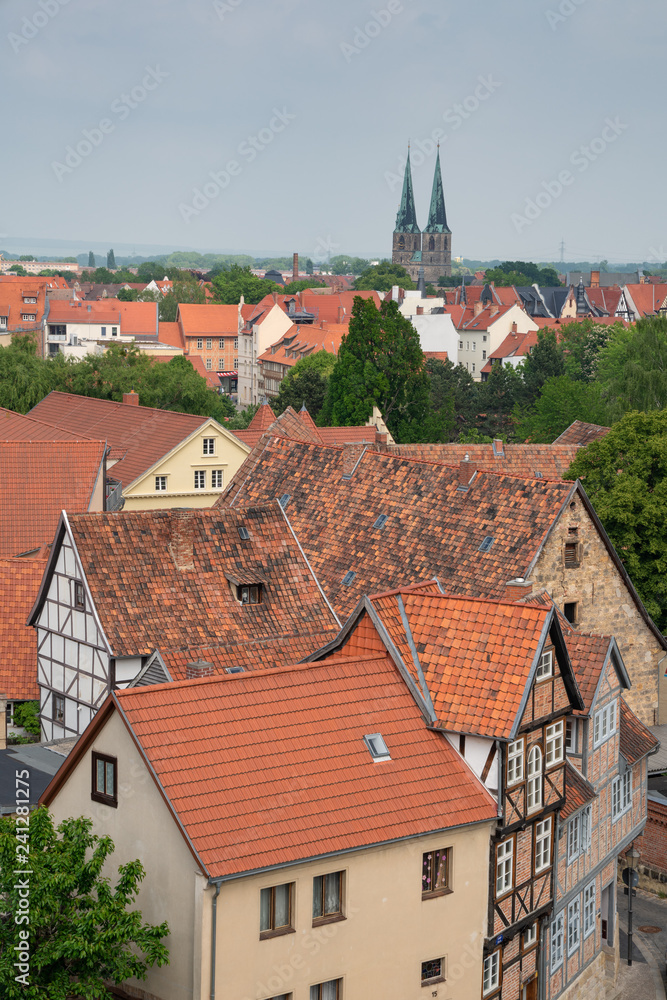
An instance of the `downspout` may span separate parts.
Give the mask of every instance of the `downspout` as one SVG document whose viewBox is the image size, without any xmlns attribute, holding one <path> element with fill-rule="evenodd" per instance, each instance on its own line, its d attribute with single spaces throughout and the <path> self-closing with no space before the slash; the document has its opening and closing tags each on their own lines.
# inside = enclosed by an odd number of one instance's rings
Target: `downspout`
<svg viewBox="0 0 667 1000">
<path fill-rule="evenodd" d="M 210 1000 L 215 1000 L 216 950 L 217 912 L 217 900 L 221 887 L 221 883 L 216 883 L 215 888 L 215 894 L 212 901 L 212 916 L 211 939 L 210 983 Z"/>
</svg>

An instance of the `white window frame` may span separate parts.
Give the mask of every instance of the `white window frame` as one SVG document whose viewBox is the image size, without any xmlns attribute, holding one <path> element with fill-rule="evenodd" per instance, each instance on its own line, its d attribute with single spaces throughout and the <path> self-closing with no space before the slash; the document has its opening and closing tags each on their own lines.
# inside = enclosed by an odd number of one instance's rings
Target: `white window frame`
<svg viewBox="0 0 667 1000">
<path fill-rule="evenodd" d="M 551 866 L 552 821 L 552 817 L 548 816 L 543 820 L 536 823 L 535 830 L 535 864 L 534 869 L 536 874 L 540 873 Z"/>
<path fill-rule="evenodd" d="M 483 969 L 483 996 L 487 996 L 497 990 L 500 984 L 500 952 L 497 950 L 484 958 Z"/>
<path fill-rule="evenodd" d="M 167 475 L 155 475 L 155 492 L 167 492 Z"/>
<path fill-rule="evenodd" d="M 206 490 L 206 470 L 194 470 L 194 490 Z"/>
<path fill-rule="evenodd" d="M 628 768 L 622 775 L 618 775 L 612 782 L 612 818 L 615 822 L 630 809 L 632 804 L 632 772 Z"/>
<path fill-rule="evenodd" d="M 567 950 L 568 958 L 575 953 L 580 944 L 581 938 L 581 908 L 580 899 L 577 897 L 569 903 L 567 910 Z"/>
<path fill-rule="evenodd" d="M 567 858 L 568 864 L 573 862 L 581 854 L 581 819 L 579 813 L 568 821 L 567 828 Z"/>
<path fill-rule="evenodd" d="M 202 440 L 202 455 L 215 456 L 215 437 L 204 437 Z"/>
<path fill-rule="evenodd" d="M 212 350 L 212 338 L 207 338 L 206 341 L 206 350 Z"/>
<path fill-rule="evenodd" d="M 591 883 L 584 888 L 583 913 L 583 936 L 585 940 L 595 930 L 595 911 L 596 889 L 596 883 L 594 879 Z"/>
<path fill-rule="evenodd" d="M 616 702 L 613 701 L 595 713 L 594 718 L 594 737 L 593 744 L 596 748 L 613 736 L 616 732 Z"/>
<path fill-rule="evenodd" d="M 507 786 L 511 787 L 524 780 L 524 768 L 525 740 L 521 738 L 508 744 L 507 755 Z"/>
<path fill-rule="evenodd" d="M 202 350 L 203 348 L 203 338 L 197 338 L 197 350 Z"/>
<path fill-rule="evenodd" d="M 566 720 L 565 737 L 565 753 L 578 753 L 578 720 L 573 717 Z M 569 728 L 569 737 L 568 734 L 568 726 Z"/>
<path fill-rule="evenodd" d="M 536 944 L 538 928 L 537 921 L 527 927 L 523 933 L 523 949 L 526 950 Z"/>
<path fill-rule="evenodd" d="M 538 745 L 534 745 L 529 751 L 527 759 L 526 809 L 528 813 L 534 812 L 542 808 L 543 800 L 542 750 Z"/>
<path fill-rule="evenodd" d="M 503 896 L 513 888 L 514 848 L 514 840 L 510 837 L 509 839 L 498 844 L 496 851 L 496 898 Z"/>
<path fill-rule="evenodd" d="M 536 680 L 539 681 L 553 677 L 553 650 L 548 650 L 543 652 L 538 663 L 536 673 Z"/>
<path fill-rule="evenodd" d="M 224 338 L 219 338 L 219 350 L 224 350 L 225 346 Z"/>
<path fill-rule="evenodd" d="M 564 955 L 564 911 L 560 911 L 554 918 L 551 924 L 551 970 L 553 974 L 563 963 Z"/>
<path fill-rule="evenodd" d="M 206 360 L 205 364 L 206 370 L 212 370 L 212 359 L 210 358 L 206 358 Z"/>
<path fill-rule="evenodd" d="M 591 847 L 592 835 L 592 808 L 590 804 L 582 810 L 581 817 L 581 848 L 582 852 L 588 851 Z"/>
<path fill-rule="evenodd" d="M 562 719 L 546 727 L 545 738 L 545 746 L 546 752 L 545 757 L 546 767 L 550 767 L 563 762 L 565 757 L 564 748 L 564 721 Z"/>
<path fill-rule="evenodd" d="M 212 469 L 211 472 L 211 489 L 223 489 L 223 469 Z"/>
</svg>

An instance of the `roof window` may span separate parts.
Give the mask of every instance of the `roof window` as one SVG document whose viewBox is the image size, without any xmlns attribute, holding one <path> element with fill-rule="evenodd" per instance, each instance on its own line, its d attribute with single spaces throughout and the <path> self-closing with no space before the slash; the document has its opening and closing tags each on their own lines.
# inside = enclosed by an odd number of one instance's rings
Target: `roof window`
<svg viewBox="0 0 667 1000">
<path fill-rule="evenodd" d="M 486 553 L 491 549 L 494 539 L 492 536 L 486 536 L 479 547 L 478 551 Z"/>
<path fill-rule="evenodd" d="M 248 540 L 250 536 L 247 528 L 243 526 L 238 526 L 238 534 L 242 540 Z"/>
<path fill-rule="evenodd" d="M 380 514 L 376 520 L 373 525 L 374 529 L 382 529 L 388 519 L 388 515 Z"/>
<path fill-rule="evenodd" d="M 233 666 L 225 668 L 225 674 L 237 674 L 245 672 L 244 666 Z"/>
<path fill-rule="evenodd" d="M 382 761 L 391 759 L 387 746 L 381 734 L 375 733 L 376 734 L 365 735 L 364 740 L 369 751 L 374 761 Z"/>
<path fill-rule="evenodd" d="M 279 499 L 279 503 L 283 511 L 287 506 L 291 498 L 291 494 L 284 493 Z"/>
<path fill-rule="evenodd" d="M 345 575 L 342 580 L 342 585 L 348 586 L 352 583 L 356 576 L 356 572 L 349 570 Z"/>
</svg>

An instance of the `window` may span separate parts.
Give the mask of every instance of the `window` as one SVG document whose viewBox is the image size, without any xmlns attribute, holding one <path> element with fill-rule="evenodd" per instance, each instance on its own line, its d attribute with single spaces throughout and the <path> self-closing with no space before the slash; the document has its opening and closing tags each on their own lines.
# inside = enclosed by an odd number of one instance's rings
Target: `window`
<svg viewBox="0 0 667 1000">
<path fill-rule="evenodd" d="M 215 455 L 215 438 L 204 438 L 202 443 L 203 447 L 203 455 Z"/>
<path fill-rule="evenodd" d="M 234 340 L 233 348 L 234 350 L 238 350 L 239 342 L 239 340 L 237 336 Z"/>
<path fill-rule="evenodd" d="M 466 350 L 469 351 L 470 347 L 470 342 L 468 341 L 466 341 Z"/>
<path fill-rule="evenodd" d="M 101 326 L 101 336 L 104 337 L 106 336 L 107 330 L 106 326 Z"/>
<path fill-rule="evenodd" d="M 261 603 L 262 589 L 262 585 L 259 583 L 255 584 L 237 585 L 237 600 L 243 604 L 251 604 L 255 605 Z"/>
<path fill-rule="evenodd" d="M 534 746 L 530 751 L 528 755 L 527 770 L 527 779 L 526 800 L 528 813 L 534 811 L 542 807 L 542 751 L 538 746 Z"/>
<path fill-rule="evenodd" d="M 579 945 L 580 939 L 580 900 L 575 898 L 568 906 L 568 957 L 576 950 Z"/>
<path fill-rule="evenodd" d="M 581 833 L 580 824 L 580 817 L 578 814 L 568 822 L 567 833 L 567 840 L 568 850 L 567 855 L 569 863 L 573 861 L 579 856 L 580 850 L 580 837 Z"/>
<path fill-rule="evenodd" d="M 536 922 L 527 927 L 522 936 L 522 942 L 523 950 L 526 950 L 537 943 L 538 935 L 538 926 Z"/>
<path fill-rule="evenodd" d="M 27 296 L 27 295 L 23 297 L 23 303 L 25 304 L 29 304 L 36 303 L 37 301 L 36 297 L 32 296 Z"/>
<path fill-rule="evenodd" d="M 482 338 L 483 342 L 486 342 L 487 340 L 487 336 L 485 335 L 484 334 Z"/>
<path fill-rule="evenodd" d="M 219 338 L 219 350 L 224 350 L 225 346 L 224 338 Z"/>
<path fill-rule="evenodd" d="M 631 807 L 632 783 L 632 775 L 629 769 L 623 774 L 615 778 L 612 783 L 612 818 L 616 820 Z"/>
<path fill-rule="evenodd" d="M 117 806 L 117 758 L 92 751 L 92 786 L 91 799 L 115 807 Z"/>
<path fill-rule="evenodd" d="M 474 340 L 472 343 L 472 350 L 475 351 L 476 351 L 476 343 Z"/>
<path fill-rule="evenodd" d="M 6 328 L 8 320 L 8 316 L 0 316 L 0 329 Z"/>
<path fill-rule="evenodd" d="M 167 476 L 165 475 L 155 476 L 155 492 L 163 492 L 167 490 Z"/>
<path fill-rule="evenodd" d="M 444 962 L 442 958 L 426 961 L 421 963 L 421 981 L 422 985 L 426 985 L 444 980 L 443 970 L 444 966 Z"/>
<path fill-rule="evenodd" d="M 85 609 L 85 593 L 83 583 L 79 581 L 74 581 L 74 607 L 80 609 Z"/>
<path fill-rule="evenodd" d="M 215 470 L 211 470 L 211 489 L 223 489 L 223 470 Z"/>
<path fill-rule="evenodd" d="M 584 926 L 583 929 L 584 938 L 588 937 L 594 930 L 595 926 L 595 881 L 592 881 L 584 890 L 583 921 Z"/>
<path fill-rule="evenodd" d="M 212 350 L 212 338 L 207 338 L 206 341 L 206 349 L 208 350 Z"/>
<path fill-rule="evenodd" d="M 459 349 L 462 350 L 463 348 L 463 342 L 461 339 L 459 342 Z"/>
<path fill-rule="evenodd" d="M 206 489 L 206 472 L 203 470 L 196 470 L 194 473 L 194 489 Z"/>
<path fill-rule="evenodd" d="M 487 352 L 488 351 L 484 350 L 482 352 L 482 359 L 485 360 L 486 360 L 487 356 Z"/>
<path fill-rule="evenodd" d="M 616 732 L 616 703 L 612 702 L 594 714 L 594 746 L 596 747 L 609 738 Z"/>
<path fill-rule="evenodd" d="M 574 625 L 578 623 L 578 602 L 570 602 L 563 605 L 563 612 L 567 621 Z"/>
<path fill-rule="evenodd" d="M 576 753 L 578 748 L 578 734 L 577 719 L 570 719 L 566 721 L 565 748 L 567 753 Z"/>
<path fill-rule="evenodd" d="M 497 990 L 500 984 L 500 962 L 499 960 L 500 952 L 496 951 L 484 958 L 483 971 L 483 995 L 485 996 Z"/>
<path fill-rule="evenodd" d="M 337 979 L 314 985 L 310 987 L 310 1000 L 340 1000 L 341 992 L 341 980 Z"/>
<path fill-rule="evenodd" d="M 292 899 L 294 882 L 262 889 L 260 893 L 260 938 L 278 933 L 285 933 L 292 930 Z"/>
<path fill-rule="evenodd" d="M 535 830 L 535 874 L 549 867 L 551 863 L 551 845 L 552 817 L 550 816 L 543 821 L 536 823 Z"/>
<path fill-rule="evenodd" d="M 507 785 L 510 786 L 522 781 L 524 776 L 524 740 L 520 739 L 509 744 L 508 749 L 507 772 Z"/>
<path fill-rule="evenodd" d="M 338 872 L 315 877 L 313 881 L 313 924 L 320 921 L 343 918 L 342 903 L 343 872 Z"/>
<path fill-rule="evenodd" d="M 203 338 L 197 338 L 197 349 L 199 350 L 203 349 Z"/>
<path fill-rule="evenodd" d="M 511 889 L 513 884 L 513 854 L 514 840 L 511 838 L 498 845 L 496 855 L 496 897 L 499 897 Z"/>
<path fill-rule="evenodd" d="M 564 759 L 564 721 L 561 720 L 546 727 L 546 766 L 549 767 L 562 762 Z"/>
<path fill-rule="evenodd" d="M 36 319 L 36 314 L 28 313 L 23 313 L 21 317 L 23 321 L 35 321 Z"/>
<path fill-rule="evenodd" d="M 207 370 L 211 370 L 212 368 L 212 360 L 211 358 L 207 358 L 205 364 L 205 366 Z"/>
<path fill-rule="evenodd" d="M 364 740 L 369 751 L 374 761 L 383 761 L 390 760 L 390 754 L 384 739 L 380 733 L 365 735 Z"/>
<path fill-rule="evenodd" d="M 471 369 L 473 373 L 477 370 L 476 369 L 475 363 L 472 363 Z"/>
<path fill-rule="evenodd" d="M 591 844 L 592 826 L 592 810 L 590 805 L 585 807 L 581 815 L 581 847 L 582 851 L 586 851 L 590 849 Z"/>
<path fill-rule="evenodd" d="M 551 966 L 552 972 L 562 965 L 563 959 L 564 931 L 564 913 L 562 910 L 552 922 L 551 929 Z"/>
<path fill-rule="evenodd" d="M 579 555 L 579 547 L 577 542 L 567 542 L 564 547 L 564 563 L 565 567 L 578 567 L 580 562 Z"/>
<path fill-rule="evenodd" d="M 218 370 L 221 371 L 225 369 L 225 365 L 224 358 L 220 357 L 218 360 Z"/>
<path fill-rule="evenodd" d="M 52 697 L 52 718 L 54 722 L 64 724 L 65 716 L 65 701 L 64 696 L 54 693 Z"/>
<path fill-rule="evenodd" d="M 233 369 L 236 370 L 238 369 L 238 357 L 235 357 L 233 360 Z"/>
<path fill-rule="evenodd" d="M 551 677 L 553 673 L 553 653 L 552 649 L 547 651 L 543 652 L 538 663 L 536 674 L 536 680 L 540 681 Z"/>
<path fill-rule="evenodd" d="M 111 332 L 114 337 L 118 335 L 118 327 L 114 326 L 113 325 Z"/>
<path fill-rule="evenodd" d="M 422 870 L 422 897 L 439 895 L 450 889 L 449 882 L 449 871 L 450 853 L 449 849 L 438 849 L 423 853 Z"/>
</svg>

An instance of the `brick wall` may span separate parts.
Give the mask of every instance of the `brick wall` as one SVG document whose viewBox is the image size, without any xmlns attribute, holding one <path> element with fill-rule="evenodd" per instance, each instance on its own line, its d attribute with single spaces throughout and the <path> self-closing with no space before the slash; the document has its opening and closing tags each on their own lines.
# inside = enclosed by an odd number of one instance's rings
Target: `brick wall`
<svg viewBox="0 0 667 1000">
<path fill-rule="evenodd" d="M 647 822 L 643 834 L 634 841 L 635 845 L 642 855 L 639 864 L 641 868 L 647 869 L 646 874 L 662 881 L 659 876 L 664 875 L 667 882 L 667 805 L 653 800 L 649 798 L 647 804 Z"/>
</svg>

